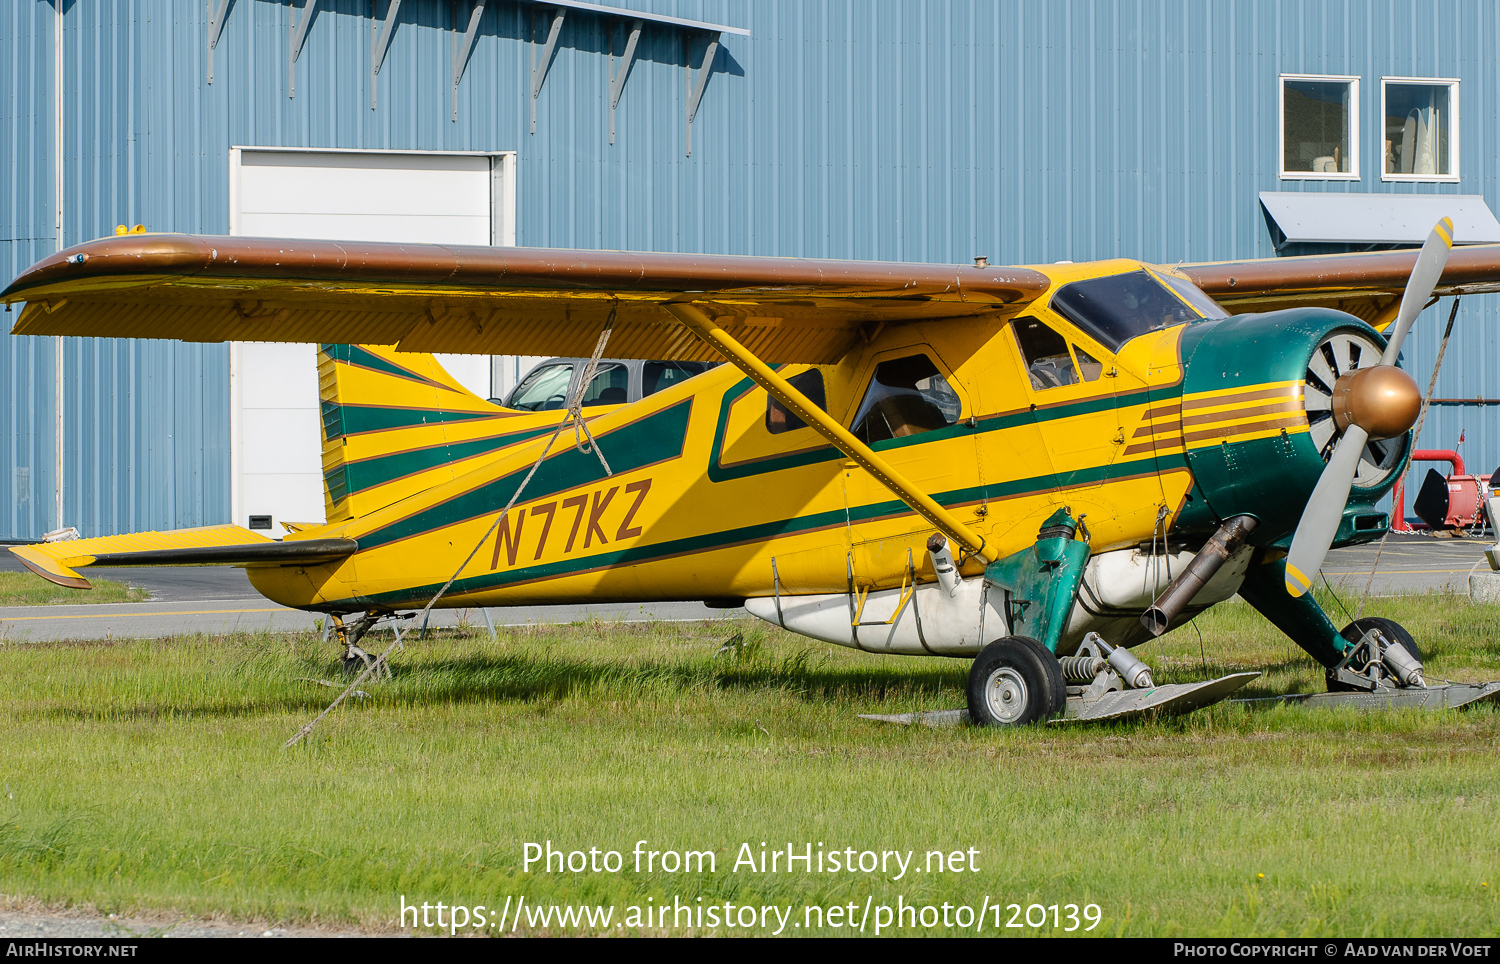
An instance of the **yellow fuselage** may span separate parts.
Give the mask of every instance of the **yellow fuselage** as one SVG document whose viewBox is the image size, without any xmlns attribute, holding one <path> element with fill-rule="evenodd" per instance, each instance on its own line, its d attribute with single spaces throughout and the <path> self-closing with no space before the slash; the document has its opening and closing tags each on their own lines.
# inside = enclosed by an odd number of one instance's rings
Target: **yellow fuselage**
<svg viewBox="0 0 1500 964">
<path fill-rule="evenodd" d="M 626 601 L 710 599 L 844 591 L 899 586 L 912 567 L 923 582 L 934 578 L 925 556 L 931 526 L 807 427 L 772 435 L 767 426 L 767 393 L 728 364 L 589 421 L 614 474 L 606 476 L 596 455 L 577 451 L 571 427 L 553 444 L 548 458 L 498 527 L 498 516 L 547 443 L 547 435 L 513 445 L 463 474 L 357 517 L 296 533 L 292 538 L 354 538 L 361 549 L 342 561 L 319 566 L 250 568 L 255 588 L 284 605 L 330 611 L 407 608 L 425 604 L 468 558 L 440 606 L 507 606 L 579 600 Z M 1082 520 L 1094 553 L 1151 541 L 1163 509 L 1175 515 L 1193 483 L 1182 457 L 1186 445 L 1217 444 L 1286 430 L 1286 417 L 1242 389 L 1183 400 L 1179 346 L 1183 325 L 1134 338 L 1117 355 L 1044 307 L 1045 297 L 1026 309 L 1102 364 L 1096 378 L 1039 390 L 1028 378 L 1007 313 L 994 319 L 889 325 L 834 366 L 822 366 L 829 414 L 848 424 L 879 361 L 927 354 L 962 400 L 958 424 L 872 445 L 891 465 L 983 536 L 994 558 L 1034 543 L 1039 523 L 1063 504 Z M 1056 284 L 1139 267 L 1133 261 L 1044 268 Z M 1297 386 L 1284 385 L 1284 407 L 1296 402 Z M 969 576 L 983 568 L 976 559 L 962 569 Z M 1184 431 L 1184 407 L 1193 409 L 1190 431 Z M 782 367 L 790 377 L 812 366 Z"/>
</svg>

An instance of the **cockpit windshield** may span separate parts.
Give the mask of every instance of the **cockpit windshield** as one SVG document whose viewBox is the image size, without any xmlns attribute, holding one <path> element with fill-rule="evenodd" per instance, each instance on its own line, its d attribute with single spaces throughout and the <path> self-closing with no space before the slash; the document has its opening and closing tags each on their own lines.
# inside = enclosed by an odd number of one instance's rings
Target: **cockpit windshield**
<svg viewBox="0 0 1500 964">
<path fill-rule="evenodd" d="M 1171 276 L 1158 277 L 1146 270 L 1140 271 L 1075 282 L 1061 288 L 1052 300 L 1052 308 L 1096 338 L 1111 350 L 1118 350 L 1126 341 L 1146 333 L 1171 327 L 1199 318 L 1223 318 L 1229 315 L 1191 282 Z"/>
</svg>

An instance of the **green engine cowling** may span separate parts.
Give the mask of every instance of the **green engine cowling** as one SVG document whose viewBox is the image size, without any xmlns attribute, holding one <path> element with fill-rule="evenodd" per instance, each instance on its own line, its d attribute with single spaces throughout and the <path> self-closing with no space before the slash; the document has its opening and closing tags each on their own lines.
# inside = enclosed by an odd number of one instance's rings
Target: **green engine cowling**
<svg viewBox="0 0 1500 964">
<path fill-rule="evenodd" d="M 1174 534 L 1211 534 L 1223 520 L 1244 513 L 1260 520 L 1253 544 L 1286 548 L 1326 462 L 1311 433 L 1294 426 L 1282 429 L 1276 436 L 1186 449 L 1186 458 L 1195 480 L 1192 499 L 1173 526 Z M 1183 395 L 1237 388 L 1249 389 L 1269 383 L 1297 383 L 1306 379 L 1310 358 L 1333 336 L 1343 333 L 1360 335 L 1383 349 L 1386 340 L 1372 327 L 1348 313 L 1322 308 L 1302 308 L 1204 321 L 1190 325 L 1182 339 Z M 1358 544 L 1381 537 L 1389 528 L 1389 515 L 1375 506 L 1395 485 L 1410 455 L 1410 433 L 1392 442 L 1400 451 L 1385 462 L 1378 477 L 1352 489 L 1334 545 Z"/>
<path fill-rule="evenodd" d="M 1347 644 L 1310 593 L 1294 598 L 1285 591 L 1285 555 L 1304 508 L 1327 463 L 1313 434 L 1295 421 L 1272 436 L 1196 447 L 1190 441 L 1185 455 L 1195 480 L 1189 499 L 1172 526 L 1174 535 L 1207 538 L 1224 520 L 1245 513 L 1261 522 L 1250 542 L 1259 547 L 1239 594 L 1326 667 L 1337 664 Z M 1365 322 L 1344 312 L 1321 308 L 1303 308 L 1205 321 L 1191 325 L 1182 337 L 1183 395 L 1280 383 L 1292 385 L 1305 382 L 1314 353 L 1340 335 L 1355 335 L 1383 350 L 1384 338 Z M 1381 537 L 1389 529 L 1389 516 L 1376 505 L 1393 488 L 1410 458 L 1411 432 L 1388 443 L 1393 446 L 1371 475 L 1352 487 L 1333 546 L 1356 544 Z M 1300 405 L 1286 417 L 1308 419 L 1308 412 Z M 1184 420 L 1185 435 L 1192 430 Z"/>
</svg>

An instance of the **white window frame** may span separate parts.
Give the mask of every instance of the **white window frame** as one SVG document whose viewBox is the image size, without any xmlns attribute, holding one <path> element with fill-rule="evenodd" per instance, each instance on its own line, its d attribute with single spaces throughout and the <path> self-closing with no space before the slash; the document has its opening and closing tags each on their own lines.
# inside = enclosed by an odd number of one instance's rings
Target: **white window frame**
<svg viewBox="0 0 1500 964">
<path fill-rule="evenodd" d="M 1278 144 L 1277 165 L 1280 179 L 1289 180 L 1357 181 L 1361 179 L 1360 163 L 1361 159 L 1360 142 L 1360 77 L 1340 75 L 1280 74 L 1278 81 Z M 1333 173 L 1290 171 L 1285 171 L 1285 85 L 1289 81 L 1339 82 L 1350 84 L 1349 133 L 1350 171 Z"/>
<path fill-rule="evenodd" d="M 1460 134 L 1459 78 L 1409 77 L 1389 76 L 1381 78 L 1380 136 L 1377 140 L 1377 147 L 1383 146 L 1386 111 L 1386 89 L 1388 84 L 1432 86 L 1446 86 L 1449 90 L 1448 146 L 1451 174 L 1391 174 L 1384 171 L 1385 158 L 1383 150 L 1380 151 L 1381 180 L 1389 182 L 1460 182 L 1459 158 Z"/>
</svg>

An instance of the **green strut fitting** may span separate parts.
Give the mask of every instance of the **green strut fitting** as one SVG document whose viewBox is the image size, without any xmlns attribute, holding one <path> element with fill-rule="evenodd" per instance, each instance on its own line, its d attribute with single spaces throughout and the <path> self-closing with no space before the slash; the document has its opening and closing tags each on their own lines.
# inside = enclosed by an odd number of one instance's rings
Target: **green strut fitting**
<svg viewBox="0 0 1500 964">
<path fill-rule="evenodd" d="M 1070 613 L 1090 555 L 1088 543 L 1075 540 L 1077 524 L 1065 506 L 1044 521 L 1034 545 L 990 564 L 983 575 L 990 585 L 1006 591 L 1005 612 L 1013 634 L 1030 636 L 1055 653 Z"/>
</svg>

